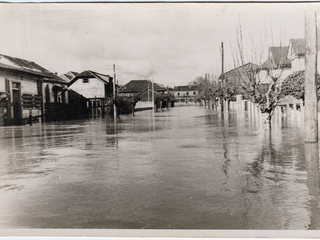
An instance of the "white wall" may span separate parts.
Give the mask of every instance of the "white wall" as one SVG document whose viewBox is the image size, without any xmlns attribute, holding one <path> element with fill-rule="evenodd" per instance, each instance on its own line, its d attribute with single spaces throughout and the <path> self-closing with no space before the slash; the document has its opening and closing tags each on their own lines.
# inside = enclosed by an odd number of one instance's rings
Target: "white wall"
<svg viewBox="0 0 320 240">
<path fill-rule="evenodd" d="M 36 81 L 32 81 L 24 80 L 22 81 L 21 82 L 21 93 L 24 94 L 30 94 L 37 95 L 38 93 L 37 87 L 37 83 Z M 14 81 L 12 82 L 16 82 L 18 81 Z"/>
<path fill-rule="evenodd" d="M 298 71 L 305 70 L 305 58 L 303 57 L 299 57 L 301 58 L 296 58 L 291 62 L 292 66 L 292 71 L 294 72 Z"/>
<path fill-rule="evenodd" d="M 0 77 L 0 92 L 6 92 L 5 85 L 5 78 L 1 76 Z"/>
<path fill-rule="evenodd" d="M 105 89 L 104 85 L 106 85 L 101 81 L 95 78 L 88 78 L 89 82 L 87 83 L 83 83 L 83 79 L 79 79 L 72 84 L 69 88 L 73 90 L 87 98 L 104 98 L 105 96 Z"/>
<path fill-rule="evenodd" d="M 279 77 L 280 81 L 280 83 L 285 79 L 291 74 L 293 73 L 292 69 L 279 69 L 275 70 L 270 70 L 271 73 L 269 74 L 271 75 Z M 261 70 L 257 77 L 258 77 L 257 81 L 262 84 L 268 84 L 272 82 L 271 78 L 268 73 L 267 70 Z"/>
</svg>

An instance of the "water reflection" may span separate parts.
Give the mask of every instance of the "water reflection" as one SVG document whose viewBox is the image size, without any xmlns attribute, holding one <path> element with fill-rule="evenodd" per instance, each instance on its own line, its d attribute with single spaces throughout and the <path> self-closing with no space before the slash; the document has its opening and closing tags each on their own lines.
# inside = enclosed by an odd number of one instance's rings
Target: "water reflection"
<svg viewBox="0 0 320 240">
<path fill-rule="evenodd" d="M 309 200 L 310 222 L 308 226 L 308 229 L 316 230 L 320 229 L 319 223 L 320 223 L 319 199 L 319 150 L 318 143 L 305 143 L 305 156 L 307 175 L 307 185 L 309 192 Z"/>
<path fill-rule="evenodd" d="M 282 128 L 275 125 L 272 130 L 260 128 L 258 123 L 250 123 L 248 115 L 230 111 L 222 114 L 208 109 L 193 107 L 179 107 L 158 113 L 146 112 L 138 112 L 133 116 L 123 116 L 115 122 L 113 118 L 100 118 L 69 122 L 63 122 L 40 125 L 0 128 L 1 159 L 0 164 L 0 227 L 63 228 L 115 228 L 236 229 L 317 229 L 320 224 L 319 213 L 319 168 L 317 146 L 305 146 L 300 129 Z"/>
</svg>

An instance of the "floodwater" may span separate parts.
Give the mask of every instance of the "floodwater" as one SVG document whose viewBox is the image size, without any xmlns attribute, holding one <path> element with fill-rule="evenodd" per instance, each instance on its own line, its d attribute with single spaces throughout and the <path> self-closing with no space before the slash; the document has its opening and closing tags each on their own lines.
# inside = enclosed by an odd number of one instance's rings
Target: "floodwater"
<svg viewBox="0 0 320 240">
<path fill-rule="evenodd" d="M 319 192 L 319 153 L 317 144 L 304 144 L 301 128 L 274 126 L 272 130 L 254 125 L 247 115 L 231 112 L 227 115 L 197 106 L 188 107 L 176 107 L 166 111 L 154 113 L 154 119 L 151 111 L 140 112 L 133 116 L 121 116 L 121 120 L 116 124 L 111 119 L 101 118 L 64 122 L 7 127 L 0 128 L 0 195 L 0 228 L 58 228 L 175 229 L 320 229 Z"/>
</svg>

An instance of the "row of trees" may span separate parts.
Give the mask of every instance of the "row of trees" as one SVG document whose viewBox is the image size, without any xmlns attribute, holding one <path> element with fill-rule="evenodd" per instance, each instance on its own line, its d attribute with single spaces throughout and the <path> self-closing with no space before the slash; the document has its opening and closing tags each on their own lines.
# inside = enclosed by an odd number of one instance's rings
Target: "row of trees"
<svg viewBox="0 0 320 240">
<path fill-rule="evenodd" d="M 304 101 L 304 85 L 305 75 L 304 71 L 295 72 L 284 79 L 280 86 L 280 79 L 282 72 L 281 68 L 277 69 L 277 74 L 273 74 L 269 71 L 267 74 L 270 79 L 268 83 L 262 83 L 259 78 L 259 72 L 261 71 L 261 67 L 253 64 L 247 64 L 233 71 L 234 74 L 232 78 L 226 74 L 222 75 L 218 80 L 209 81 L 207 77 L 199 77 L 190 84 L 197 84 L 200 94 L 198 100 L 199 101 L 203 100 L 208 106 L 211 102 L 213 106 L 217 106 L 217 101 L 220 100 L 220 103 L 226 102 L 225 106 L 228 106 L 231 100 L 237 95 L 242 95 L 244 98 L 256 103 L 262 113 L 267 113 L 267 119 L 270 124 L 273 113 L 278 104 L 279 100 L 289 95 Z M 320 75 L 318 75 L 317 82 L 318 97 L 320 100 Z"/>
</svg>

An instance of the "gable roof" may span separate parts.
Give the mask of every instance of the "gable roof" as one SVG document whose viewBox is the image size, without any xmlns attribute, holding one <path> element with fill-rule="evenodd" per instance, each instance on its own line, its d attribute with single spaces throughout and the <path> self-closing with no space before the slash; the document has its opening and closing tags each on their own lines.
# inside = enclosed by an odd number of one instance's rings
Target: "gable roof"
<svg viewBox="0 0 320 240">
<path fill-rule="evenodd" d="M 0 55 L 0 68 L 4 69 L 8 69 L 12 70 L 31 74 L 39 76 L 46 78 L 45 81 L 49 81 L 61 83 L 67 83 L 66 81 L 59 77 L 55 74 L 51 72 L 37 64 L 33 62 L 26 60 L 9 56 L 1 54 Z"/>
<path fill-rule="evenodd" d="M 290 42 L 294 52 L 294 54 L 299 55 L 304 55 L 305 53 L 305 39 L 303 38 L 300 38 L 296 39 L 290 39 Z"/>
<path fill-rule="evenodd" d="M 110 79 L 114 79 L 108 75 L 106 75 L 89 70 L 87 70 L 82 72 L 72 79 L 68 84 L 69 87 L 71 85 L 79 79 L 86 78 L 96 78 L 105 83 L 106 84 L 110 84 Z"/>
<path fill-rule="evenodd" d="M 198 89 L 199 88 L 195 85 L 187 85 L 185 86 L 174 86 L 174 91 L 197 91 Z"/>
<path fill-rule="evenodd" d="M 255 77 L 252 75 L 254 75 L 262 68 L 258 65 L 250 62 L 241 66 L 231 70 L 220 75 L 219 78 L 221 80 L 229 79 L 232 80 L 240 79 L 245 80 L 249 79 L 250 76 Z"/>
<path fill-rule="evenodd" d="M 291 66 L 291 62 L 287 57 L 289 48 L 288 46 L 284 47 L 285 46 L 281 46 L 279 47 L 271 47 L 269 48 L 269 52 L 268 59 L 262 64 L 262 68 L 264 69 L 277 68 L 282 67 L 286 67 L 290 68 Z"/>
<path fill-rule="evenodd" d="M 131 80 L 131 81 L 123 86 L 120 90 L 121 93 L 132 93 L 144 91 L 148 89 L 152 89 L 152 82 L 149 80 Z M 166 89 L 155 83 L 154 84 L 154 90 L 157 91 L 166 90 Z"/>
</svg>

